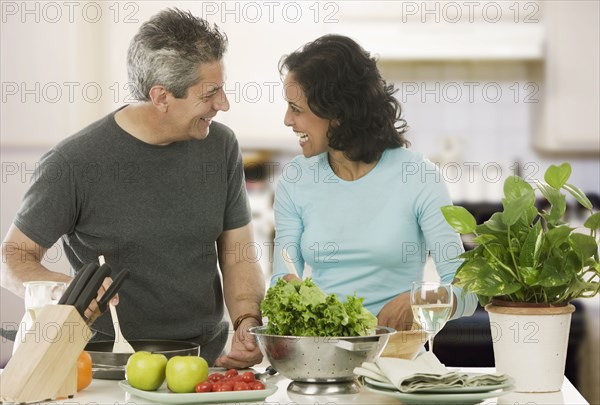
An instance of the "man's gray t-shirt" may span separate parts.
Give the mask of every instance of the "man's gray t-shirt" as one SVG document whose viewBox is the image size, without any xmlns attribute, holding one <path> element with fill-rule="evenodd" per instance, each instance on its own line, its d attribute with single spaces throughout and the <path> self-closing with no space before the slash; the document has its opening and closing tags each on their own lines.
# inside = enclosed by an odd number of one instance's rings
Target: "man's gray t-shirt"
<svg viewBox="0 0 600 405">
<path fill-rule="evenodd" d="M 112 113 L 60 143 L 42 158 L 15 222 L 18 228 L 39 245 L 49 249 L 60 237 L 69 260 L 74 270 L 102 255 L 114 270 L 129 269 L 130 275 L 120 291 L 119 317 L 124 336 L 128 339 L 192 339 L 205 346 L 202 354 L 211 363 L 223 348 L 228 330 L 222 321 L 224 306 L 215 242 L 222 232 L 248 225 L 251 217 L 245 189 L 241 156 L 236 138 L 228 127 L 213 121 L 207 139 L 175 142 L 165 146 L 150 145 L 135 138 L 119 127 Z M 103 315 L 93 325 L 99 333 L 114 336 L 110 315 Z"/>
</svg>

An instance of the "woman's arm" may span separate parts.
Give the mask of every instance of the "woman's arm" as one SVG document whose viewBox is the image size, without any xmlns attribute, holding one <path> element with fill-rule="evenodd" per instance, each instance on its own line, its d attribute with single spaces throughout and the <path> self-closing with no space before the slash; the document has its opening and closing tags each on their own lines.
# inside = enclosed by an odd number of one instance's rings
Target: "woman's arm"
<svg viewBox="0 0 600 405">
<path fill-rule="evenodd" d="M 456 272 L 462 261 L 456 257 L 465 251 L 459 235 L 452 229 L 443 216 L 440 207 L 452 204 L 447 188 L 442 176 L 440 175 L 434 177 L 422 186 L 421 192 L 417 195 L 415 207 L 419 224 L 424 236 L 426 249 L 434 261 L 438 273 L 442 282 L 450 283 L 454 280 Z M 477 306 L 477 297 L 473 294 L 464 294 L 461 288 L 454 286 L 455 302 L 454 311 L 451 319 L 455 319 L 473 314 Z M 437 170 L 432 162 L 427 162 L 427 170 Z"/>
<path fill-rule="evenodd" d="M 271 285 L 275 284 L 278 278 L 285 276 L 289 274 L 287 267 L 282 254 L 284 248 L 287 250 L 291 263 L 295 268 L 300 278 L 302 277 L 304 268 L 304 260 L 301 253 L 300 244 L 301 236 L 304 229 L 302 219 L 297 205 L 294 199 L 294 184 L 286 182 L 281 178 L 276 189 L 274 206 L 275 220 L 275 236 L 273 266 L 273 275 L 271 281 Z M 289 276 L 285 278 L 289 282 Z"/>
</svg>

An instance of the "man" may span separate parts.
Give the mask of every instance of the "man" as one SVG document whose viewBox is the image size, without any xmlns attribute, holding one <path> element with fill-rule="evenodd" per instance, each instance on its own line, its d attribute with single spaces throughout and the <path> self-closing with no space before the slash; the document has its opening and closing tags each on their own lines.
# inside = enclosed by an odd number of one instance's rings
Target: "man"
<svg viewBox="0 0 600 405">
<path fill-rule="evenodd" d="M 241 154 L 232 130 L 212 120 L 220 112 L 230 108 L 224 90 L 223 55 L 227 46 L 226 36 L 202 19 L 176 9 L 168 9 L 159 13 L 143 24 L 131 43 L 128 52 L 128 75 L 138 102 L 121 108 L 60 143 L 44 156 L 14 222 L 4 240 L 1 286 L 23 297 L 22 282 L 30 280 L 70 281 L 71 277 L 50 271 L 40 264 L 44 254 L 60 237 L 73 269 L 77 269 L 102 255 L 110 266 L 117 271 L 127 267 L 131 273 L 119 293 L 119 318 L 126 339 L 171 339 L 197 341 L 201 346 L 201 355 L 212 365 L 241 368 L 261 362 L 262 356 L 247 329 L 260 323 L 259 304 L 265 293 L 262 272 L 247 248 L 253 244 L 250 210 L 245 190 Z M 112 339 L 114 335 L 110 317 L 104 314 L 94 324 L 95 340 Z M 228 334 L 228 325 L 223 320 L 224 300 L 236 327 L 230 353 L 221 356 Z"/>
</svg>

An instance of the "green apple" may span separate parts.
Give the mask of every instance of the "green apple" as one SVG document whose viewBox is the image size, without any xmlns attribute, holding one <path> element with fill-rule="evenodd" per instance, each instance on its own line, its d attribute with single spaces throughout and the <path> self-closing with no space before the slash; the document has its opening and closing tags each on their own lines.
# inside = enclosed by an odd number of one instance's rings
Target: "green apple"
<svg viewBox="0 0 600 405">
<path fill-rule="evenodd" d="M 165 355 L 161 354 L 155 354 L 145 351 L 137 351 L 129 357 L 126 367 L 126 378 L 130 385 L 135 388 L 147 391 L 153 391 L 158 389 L 163 383 L 165 379 L 165 372 L 167 364 L 167 359 Z"/>
<path fill-rule="evenodd" d="M 173 392 L 178 393 L 193 393 L 196 385 L 208 380 L 208 363 L 202 357 L 196 356 L 174 356 L 168 360 L 166 368 L 166 379 L 168 388 Z"/>
</svg>

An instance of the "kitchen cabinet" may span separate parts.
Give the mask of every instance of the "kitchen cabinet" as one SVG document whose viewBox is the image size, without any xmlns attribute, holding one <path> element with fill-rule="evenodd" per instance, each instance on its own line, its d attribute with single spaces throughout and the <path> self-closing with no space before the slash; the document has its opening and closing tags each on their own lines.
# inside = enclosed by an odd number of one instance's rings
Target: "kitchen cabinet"
<svg viewBox="0 0 600 405">
<path fill-rule="evenodd" d="M 533 123 L 534 145 L 539 151 L 554 153 L 583 153 L 598 154 L 600 150 L 600 121 L 598 116 L 600 109 L 600 53 L 599 49 L 600 27 L 600 3 L 596 1 L 544 1 L 544 20 L 547 28 L 545 65 L 539 76 L 541 93 L 534 108 L 536 115 Z"/>
</svg>

